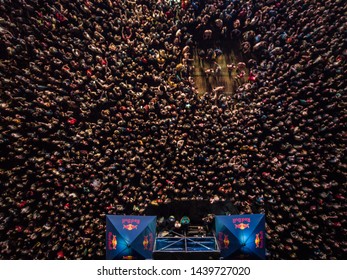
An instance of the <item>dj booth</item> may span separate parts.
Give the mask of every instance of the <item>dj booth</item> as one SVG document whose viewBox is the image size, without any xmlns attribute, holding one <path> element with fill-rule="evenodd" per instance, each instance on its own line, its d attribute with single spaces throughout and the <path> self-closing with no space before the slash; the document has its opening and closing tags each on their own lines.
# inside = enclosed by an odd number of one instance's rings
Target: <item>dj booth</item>
<svg viewBox="0 0 347 280">
<path fill-rule="evenodd" d="M 219 215 L 215 216 L 215 220 L 213 233 L 207 236 L 199 234 L 192 236 L 171 231 L 164 235 L 157 232 L 157 216 L 128 216 L 106 215 L 106 259 L 118 260 L 147 259 L 253 259 L 265 259 L 265 216 L 262 214 L 252 214 L 250 215 Z"/>
</svg>

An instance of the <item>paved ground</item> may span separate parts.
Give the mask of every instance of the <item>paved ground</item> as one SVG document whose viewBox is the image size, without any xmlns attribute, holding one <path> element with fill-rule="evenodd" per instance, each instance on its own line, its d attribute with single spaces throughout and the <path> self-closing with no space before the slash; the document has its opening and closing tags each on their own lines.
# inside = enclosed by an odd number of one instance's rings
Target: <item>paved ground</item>
<svg viewBox="0 0 347 280">
<path fill-rule="evenodd" d="M 194 72 L 193 76 L 200 95 L 208 91 L 212 91 L 212 89 L 218 86 L 225 86 L 225 93 L 233 94 L 237 88 L 236 71 L 234 70 L 230 76 L 227 69 L 227 64 L 236 64 L 241 61 L 246 62 L 242 57 L 242 55 L 239 51 L 239 46 L 238 42 L 233 45 L 227 42 L 225 42 L 222 46 L 218 46 L 224 53 L 218 57 L 217 62 L 222 68 L 220 79 L 217 81 L 215 77 L 211 76 L 207 77 L 205 73 L 205 69 L 212 68 L 209 63 L 205 62 L 203 67 L 199 64 L 198 52 L 197 48 L 194 52 L 194 63 L 193 61 L 194 68 Z"/>
</svg>

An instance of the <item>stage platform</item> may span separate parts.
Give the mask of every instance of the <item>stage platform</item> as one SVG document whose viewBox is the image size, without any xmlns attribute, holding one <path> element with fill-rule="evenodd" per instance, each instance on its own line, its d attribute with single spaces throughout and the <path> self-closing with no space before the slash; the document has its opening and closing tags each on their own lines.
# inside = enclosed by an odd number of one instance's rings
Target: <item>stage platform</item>
<svg viewBox="0 0 347 280">
<path fill-rule="evenodd" d="M 181 235 L 177 237 L 157 237 L 155 243 L 153 254 L 153 259 L 165 259 L 169 260 L 174 259 L 190 259 L 194 260 L 213 259 L 220 259 L 220 250 L 215 236 L 201 237 L 189 237 Z"/>
</svg>

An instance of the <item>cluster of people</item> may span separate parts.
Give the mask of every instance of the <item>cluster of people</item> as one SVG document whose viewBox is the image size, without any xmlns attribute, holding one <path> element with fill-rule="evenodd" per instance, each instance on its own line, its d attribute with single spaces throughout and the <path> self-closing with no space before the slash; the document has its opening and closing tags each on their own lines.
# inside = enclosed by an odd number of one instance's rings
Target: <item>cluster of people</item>
<svg viewBox="0 0 347 280">
<path fill-rule="evenodd" d="M 0 128 L 0 259 L 105 259 L 105 214 L 143 214 L 148 205 L 168 203 L 173 200 L 231 200 L 242 213 L 266 213 L 267 229 L 267 257 L 271 259 L 334 259 L 346 256 L 346 175 L 345 150 L 346 32 L 346 8 L 343 0 L 197 0 L 189 1 L 155 0 L 78 0 L 74 1 L 0 0 Z M 198 96 L 191 69 L 194 49 L 202 43 L 225 42 L 240 40 L 250 78 L 238 87 L 234 95 L 225 94 L 221 88 Z"/>
</svg>

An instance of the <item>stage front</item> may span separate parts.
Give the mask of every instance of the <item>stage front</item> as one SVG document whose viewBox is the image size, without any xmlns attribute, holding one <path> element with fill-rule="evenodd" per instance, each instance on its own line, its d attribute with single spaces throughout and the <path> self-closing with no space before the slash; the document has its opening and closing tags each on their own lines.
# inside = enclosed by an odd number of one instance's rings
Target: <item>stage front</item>
<svg viewBox="0 0 347 280">
<path fill-rule="evenodd" d="M 153 258 L 156 259 L 177 259 L 175 260 L 184 259 L 200 260 L 205 259 L 220 259 L 220 252 L 218 244 L 216 239 L 214 236 L 210 237 L 190 237 L 182 236 L 180 237 L 170 237 L 166 238 L 160 237 L 156 239 L 155 246 L 153 253 Z"/>
</svg>

